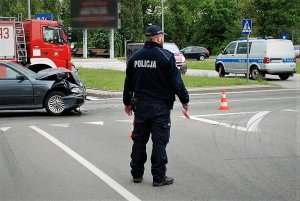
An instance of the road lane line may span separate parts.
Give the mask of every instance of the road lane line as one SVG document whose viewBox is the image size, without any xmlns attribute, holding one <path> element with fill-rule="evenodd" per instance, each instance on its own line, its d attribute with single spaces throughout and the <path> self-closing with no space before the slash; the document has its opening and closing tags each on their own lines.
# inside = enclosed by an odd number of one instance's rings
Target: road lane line
<svg viewBox="0 0 300 201">
<path fill-rule="evenodd" d="M 247 131 L 252 132 L 258 132 L 260 131 L 259 127 L 260 123 L 264 116 L 268 114 L 269 113 L 271 112 L 269 111 L 264 111 L 260 112 L 251 117 L 249 121 L 247 123 Z"/>
<path fill-rule="evenodd" d="M 91 163 L 78 154 L 67 146 L 51 135 L 46 132 L 35 126 L 29 126 L 29 127 L 37 132 L 56 145 L 68 154 L 93 173 L 107 184 L 122 196 L 127 200 L 130 201 L 140 201 L 140 199 L 138 198 L 122 186 Z"/>
<path fill-rule="evenodd" d="M 226 91 L 226 94 L 240 94 L 247 93 L 245 94 L 254 93 L 271 92 L 278 92 L 293 91 L 297 91 L 300 89 L 277 89 L 273 90 L 264 90 L 248 91 Z M 221 93 L 219 92 L 203 93 L 192 93 L 192 90 L 189 95 L 191 96 L 195 96 L 210 95 L 217 95 Z M 223 88 L 226 89 L 226 87 Z M 221 92 L 221 89 L 220 90 Z"/>
<path fill-rule="evenodd" d="M 246 128 L 239 126 L 229 124 L 216 121 L 202 118 L 199 118 L 194 116 L 190 116 L 190 120 L 191 119 L 195 120 L 200 121 L 214 125 L 225 126 L 223 127 L 235 129 L 243 131 L 247 131 L 247 128 Z"/>
<path fill-rule="evenodd" d="M 297 96 L 293 97 L 288 97 L 272 98 L 265 98 L 249 99 L 235 99 L 237 100 L 231 99 L 229 102 L 228 100 L 229 104 L 231 102 L 241 102 L 256 101 L 260 101 L 275 100 L 290 99 L 298 99 L 299 97 L 300 96 Z M 203 104 L 216 103 L 221 101 L 203 101 L 201 102 L 192 102 L 188 103 L 191 105 L 196 104 Z M 175 105 L 180 105 L 180 103 L 176 103 Z"/>
<path fill-rule="evenodd" d="M 194 115 L 192 116 L 199 117 L 204 117 L 215 116 L 219 116 L 234 115 L 247 114 L 256 113 L 260 111 L 255 112 L 257 111 L 252 111 L 254 112 L 244 112 L 230 113 L 215 114 L 198 115 Z"/>
<path fill-rule="evenodd" d="M 297 110 L 291 109 L 284 109 L 281 111 L 290 112 L 297 112 Z"/>
<path fill-rule="evenodd" d="M 214 116 L 218 116 L 219 114 L 199 115 L 196 115 L 190 116 L 190 119 L 200 121 L 214 125 L 223 126 L 227 128 L 235 129 L 246 132 L 258 132 L 260 131 L 259 127 L 260 123 L 265 115 L 266 115 L 271 112 L 269 111 L 263 111 L 259 112 L 246 112 L 234 113 L 230 113 L 220 114 L 221 115 L 232 115 L 250 113 L 257 113 L 251 117 L 247 123 L 247 126 L 245 127 L 235 125 L 221 122 L 213 120 L 201 118 L 199 117 Z M 185 117 L 183 116 L 179 116 L 183 118 Z"/>
</svg>

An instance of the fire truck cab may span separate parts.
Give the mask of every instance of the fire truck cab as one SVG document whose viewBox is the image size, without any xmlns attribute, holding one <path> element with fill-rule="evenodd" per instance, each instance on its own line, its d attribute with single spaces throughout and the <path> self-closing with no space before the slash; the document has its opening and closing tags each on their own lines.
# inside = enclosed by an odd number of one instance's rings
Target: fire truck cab
<svg viewBox="0 0 300 201">
<path fill-rule="evenodd" d="M 2 18 L 0 20 L 0 60 L 3 60 L 17 62 L 25 66 L 35 72 L 48 68 L 66 68 L 70 70 L 74 70 L 71 63 L 71 49 L 67 39 L 67 35 L 64 31 L 63 25 L 57 21 L 43 20 L 36 20 L 36 19 L 20 21 L 15 21 L 14 18 Z"/>
</svg>

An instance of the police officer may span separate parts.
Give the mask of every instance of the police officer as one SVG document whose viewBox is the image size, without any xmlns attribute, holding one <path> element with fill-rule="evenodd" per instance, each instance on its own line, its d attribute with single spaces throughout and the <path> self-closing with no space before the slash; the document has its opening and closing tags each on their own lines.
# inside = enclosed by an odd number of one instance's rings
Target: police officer
<svg viewBox="0 0 300 201">
<path fill-rule="evenodd" d="M 189 95 L 182 80 L 180 72 L 176 65 L 175 57 L 172 53 L 162 47 L 163 43 L 163 33 L 160 27 L 156 25 L 151 25 L 145 30 L 146 41 L 143 48 L 135 52 L 129 60 L 127 64 L 126 75 L 123 94 L 123 102 L 125 106 L 125 111 L 128 115 L 132 115 L 133 110 L 135 113 L 134 122 L 134 129 L 132 135 L 133 142 L 130 165 L 133 178 L 133 182 L 138 183 L 142 182 L 144 171 L 144 165 L 147 159 L 146 146 L 151 132 L 151 136 L 153 144 L 151 159 L 151 172 L 153 176 L 153 186 L 160 186 L 172 184 L 174 180 L 173 178 L 166 176 L 166 165 L 168 162 L 166 147 L 169 141 L 171 124 L 170 115 L 170 111 L 173 107 L 176 95 L 178 96 L 184 110 L 188 110 Z"/>
</svg>

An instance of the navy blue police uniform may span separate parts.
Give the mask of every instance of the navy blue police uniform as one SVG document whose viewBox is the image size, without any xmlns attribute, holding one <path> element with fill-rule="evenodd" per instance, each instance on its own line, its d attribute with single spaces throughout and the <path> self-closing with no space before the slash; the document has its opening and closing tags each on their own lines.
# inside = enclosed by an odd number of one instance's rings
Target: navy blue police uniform
<svg viewBox="0 0 300 201">
<path fill-rule="evenodd" d="M 186 105 L 189 101 L 189 95 L 182 80 L 180 72 L 176 65 L 175 57 L 171 52 L 165 49 L 159 44 L 155 42 L 145 42 L 144 47 L 134 53 L 127 63 L 126 75 L 123 94 L 123 102 L 126 107 L 131 104 L 132 93 L 136 100 L 136 107 L 134 111 L 134 116 L 135 122 L 132 137 L 133 142 L 130 167 L 133 178 L 142 178 L 144 173 L 144 165 L 147 159 L 146 146 L 151 132 L 151 136 L 153 144 L 151 159 L 151 172 L 153 176 L 153 182 L 161 183 L 166 178 L 166 166 L 168 159 L 166 151 L 166 147 L 169 141 L 171 124 L 170 115 L 170 111 L 173 107 L 176 94 L 179 98 L 181 103 Z"/>
</svg>

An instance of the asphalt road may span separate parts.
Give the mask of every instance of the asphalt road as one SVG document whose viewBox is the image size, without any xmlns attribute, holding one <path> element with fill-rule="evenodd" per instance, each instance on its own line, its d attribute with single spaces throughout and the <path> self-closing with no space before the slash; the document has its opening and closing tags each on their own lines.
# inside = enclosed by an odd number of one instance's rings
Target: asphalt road
<svg viewBox="0 0 300 201">
<path fill-rule="evenodd" d="M 73 114 L 60 117 L 50 117 L 44 110 L 30 111 L 0 111 L 0 200 L 28 200 L 32 201 L 51 200 L 166 200 L 245 201 L 295 201 L 300 200 L 299 190 L 300 186 L 300 129 L 299 118 L 300 104 L 299 100 L 300 92 L 297 88 L 283 90 L 251 91 L 230 92 L 226 93 L 230 110 L 219 110 L 221 94 L 217 93 L 191 94 L 191 119 L 186 119 L 182 116 L 180 104 L 176 102 L 172 115 L 171 139 L 167 149 L 169 158 L 168 170 L 167 174 L 175 178 L 175 183 L 169 186 L 159 187 L 152 187 L 152 180 L 149 161 L 147 161 L 144 179 L 141 184 L 136 184 L 131 181 L 129 164 L 132 141 L 128 139 L 128 135 L 132 128 L 132 117 L 126 116 L 120 99 L 96 99 L 89 101 L 83 106 L 81 115 Z M 149 158 L 151 153 L 151 141 L 147 146 Z"/>
</svg>

